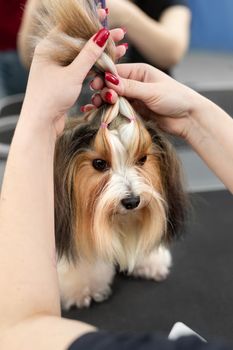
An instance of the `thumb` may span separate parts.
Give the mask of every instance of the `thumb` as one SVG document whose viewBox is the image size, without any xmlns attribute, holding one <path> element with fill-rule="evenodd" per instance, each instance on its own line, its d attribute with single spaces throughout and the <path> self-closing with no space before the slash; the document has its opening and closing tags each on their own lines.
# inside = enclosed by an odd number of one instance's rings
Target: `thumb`
<svg viewBox="0 0 233 350">
<path fill-rule="evenodd" d="M 79 54 L 70 65 L 69 67 L 74 71 L 74 74 L 78 74 L 78 79 L 80 84 L 82 83 L 93 66 L 100 57 L 102 54 L 105 48 L 108 39 L 110 35 L 110 31 L 106 28 L 102 28 L 87 42 Z"/>
<path fill-rule="evenodd" d="M 155 97 L 156 93 L 155 88 L 155 84 L 153 83 L 147 83 L 134 80 L 121 78 L 119 76 L 119 83 L 120 84 L 116 85 L 106 80 L 106 84 L 108 88 L 115 90 L 115 91 L 118 95 L 123 96 L 128 98 L 137 99 L 142 101 L 145 103 Z"/>
</svg>

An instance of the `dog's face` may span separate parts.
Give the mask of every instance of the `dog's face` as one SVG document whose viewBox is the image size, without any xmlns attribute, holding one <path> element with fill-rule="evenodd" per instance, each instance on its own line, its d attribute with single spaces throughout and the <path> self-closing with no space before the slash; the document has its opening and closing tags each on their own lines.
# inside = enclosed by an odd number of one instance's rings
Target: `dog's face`
<svg viewBox="0 0 233 350">
<path fill-rule="evenodd" d="M 56 234 L 59 254 L 64 254 L 92 259 L 97 256 L 119 265 L 121 269 L 133 269 L 136 260 L 141 256 L 147 254 L 164 240 L 168 239 L 178 227 L 184 216 L 184 195 L 180 180 L 178 163 L 174 154 L 167 143 L 156 130 L 146 126 L 138 119 L 131 122 L 120 116 L 109 124 L 96 127 L 96 121 L 68 126 L 57 143 L 55 163 Z"/>
</svg>

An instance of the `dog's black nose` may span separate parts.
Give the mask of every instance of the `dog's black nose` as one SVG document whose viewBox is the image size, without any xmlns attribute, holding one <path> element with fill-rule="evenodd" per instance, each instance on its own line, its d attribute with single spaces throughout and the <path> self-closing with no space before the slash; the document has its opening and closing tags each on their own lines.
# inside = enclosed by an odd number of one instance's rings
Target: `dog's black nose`
<svg viewBox="0 0 233 350">
<path fill-rule="evenodd" d="M 121 201 L 121 202 L 124 207 L 128 210 L 131 210 L 137 208 L 140 203 L 140 197 L 138 196 L 129 196 L 125 198 Z"/>
</svg>

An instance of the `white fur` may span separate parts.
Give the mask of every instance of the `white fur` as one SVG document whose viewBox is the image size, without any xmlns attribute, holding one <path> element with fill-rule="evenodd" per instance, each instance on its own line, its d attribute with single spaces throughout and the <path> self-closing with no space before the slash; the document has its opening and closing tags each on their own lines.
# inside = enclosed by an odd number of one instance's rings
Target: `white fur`
<svg viewBox="0 0 233 350">
<path fill-rule="evenodd" d="M 90 306 L 92 300 L 100 302 L 108 298 L 111 293 L 111 285 L 115 272 L 114 267 L 99 260 L 92 263 L 80 260 L 76 266 L 68 263 L 66 259 L 62 259 L 58 264 L 58 272 L 62 304 L 64 309 L 68 309 L 74 305 L 80 308 Z"/>
<path fill-rule="evenodd" d="M 102 261 L 96 261 L 91 264 L 85 261 L 81 261 L 75 266 L 62 259 L 58 265 L 58 272 L 61 296 L 63 309 L 67 310 L 72 306 L 76 306 L 80 308 L 89 307 L 92 301 L 101 302 L 108 298 L 111 293 L 111 286 L 115 273 L 115 269 L 112 264 L 107 264 Z M 149 256 L 140 259 L 136 264 L 131 274 L 134 276 L 157 281 L 162 281 L 168 277 L 172 263 L 172 259 L 169 250 L 162 246 L 158 247 L 160 248 L 154 250 Z"/>
<path fill-rule="evenodd" d="M 154 250 L 153 252 L 136 264 L 136 265 L 132 273 L 133 276 L 147 279 L 151 279 L 157 281 L 161 281 L 165 279 L 166 279 L 169 274 L 172 263 L 172 259 L 170 251 L 166 248 L 162 246 L 158 247 L 160 248 Z"/>
</svg>

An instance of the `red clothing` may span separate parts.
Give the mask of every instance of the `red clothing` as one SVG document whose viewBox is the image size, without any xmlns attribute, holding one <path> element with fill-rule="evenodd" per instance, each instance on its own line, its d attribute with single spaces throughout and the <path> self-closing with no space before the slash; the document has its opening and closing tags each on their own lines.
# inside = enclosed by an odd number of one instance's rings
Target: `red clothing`
<svg viewBox="0 0 233 350">
<path fill-rule="evenodd" d="M 16 50 L 16 43 L 17 35 L 20 25 L 22 19 L 23 11 L 26 1 L 27 0 L 0 0 L 0 51 L 11 50 Z"/>
</svg>

